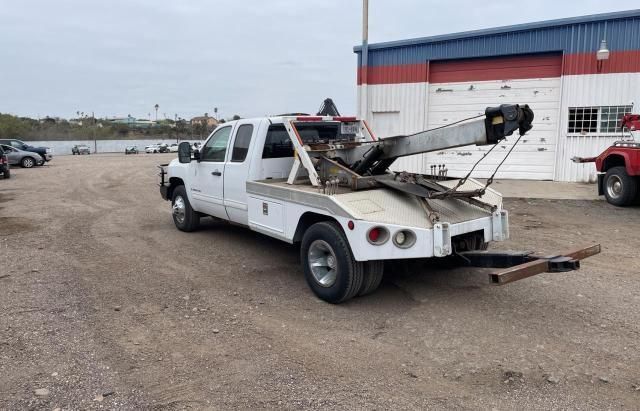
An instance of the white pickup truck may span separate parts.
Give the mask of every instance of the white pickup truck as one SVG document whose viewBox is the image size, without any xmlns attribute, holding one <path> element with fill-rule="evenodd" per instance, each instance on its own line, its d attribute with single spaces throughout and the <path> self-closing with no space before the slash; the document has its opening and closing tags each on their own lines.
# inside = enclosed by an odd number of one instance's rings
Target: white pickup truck
<svg viewBox="0 0 640 411">
<path fill-rule="evenodd" d="M 337 303 L 374 291 L 380 285 L 385 260 L 435 257 L 458 256 L 468 265 L 510 268 L 506 271 L 491 274 L 492 283 L 502 284 L 547 271 L 563 271 L 578 268 L 579 260 L 600 251 L 592 248 L 560 256 L 542 258 L 528 253 L 483 253 L 490 241 L 505 241 L 509 236 L 507 211 L 503 209 L 501 195 L 484 184 L 470 178 L 456 179 L 446 177 L 446 167 L 440 165 L 429 175 L 390 172 L 389 167 L 397 157 L 469 144 L 494 144 L 519 128 L 522 135 L 529 129 L 533 114 L 527 107 L 502 106 L 488 109 L 482 118 L 412 135 L 377 139 L 365 122 L 349 117 L 284 116 L 232 121 L 219 126 L 213 131 L 199 151 L 193 151 L 187 142 L 180 145 L 177 159 L 160 166 L 160 191 L 163 199 L 171 201 L 173 219 L 177 229 L 188 232 L 197 229 L 201 218 L 209 216 L 239 224 L 259 233 L 291 243 L 298 243 L 306 280 L 315 294 L 326 302 Z M 523 267 L 536 262 L 540 265 L 533 269 Z"/>
</svg>

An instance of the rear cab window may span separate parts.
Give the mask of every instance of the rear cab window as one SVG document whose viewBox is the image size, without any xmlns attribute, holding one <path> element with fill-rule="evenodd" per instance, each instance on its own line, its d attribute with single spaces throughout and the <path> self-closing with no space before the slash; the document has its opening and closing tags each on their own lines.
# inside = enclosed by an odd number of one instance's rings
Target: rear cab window
<svg viewBox="0 0 640 411">
<path fill-rule="evenodd" d="M 306 123 L 296 122 L 295 125 L 304 144 L 315 144 L 326 143 L 330 141 L 352 141 L 355 135 L 342 135 L 341 130 L 340 123 L 335 122 L 329 123 L 325 122 L 321 123 Z M 268 129 L 262 156 L 263 159 L 294 157 L 294 147 L 283 124 L 273 124 Z"/>
<path fill-rule="evenodd" d="M 254 127 L 252 124 L 242 124 L 238 128 L 234 142 L 232 153 L 231 162 L 243 162 L 246 158 L 252 138 Z"/>
</svg>

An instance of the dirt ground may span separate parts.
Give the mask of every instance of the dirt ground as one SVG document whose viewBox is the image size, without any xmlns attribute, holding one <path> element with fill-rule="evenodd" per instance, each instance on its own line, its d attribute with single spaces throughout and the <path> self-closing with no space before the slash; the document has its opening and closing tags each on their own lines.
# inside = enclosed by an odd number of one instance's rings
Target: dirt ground
<svg viewBox="0 0 640 411">
<path fill-rule="evenodd" d="M 464 409 L 640 409 L 640 240 L 637 208 L 619 209 L 600 201 L 506 200 L 511 219 L 511 240 L 497 247 L 551 252 L 601 242 L 603 253 L 584 261 L 580 272 L 545 274 L 501 287 L 489 285 L 485 271 L 465 269 L 447 270 L 422 262 L 402 271 L 388 272 L 378 293 L 340 305 L 329 305 L 315 298 L 304 283 L 296 248 L 239 227 L 210 222 L 195 234 L 176 231 L 168 203 L 161 200 L 156 184 L 156 165 L 172 155 L 102 155 L 57 157 L 46 167 L 27 170 L 15 168 L 11 180 L 0 180 L 0 409 L 185 409 L 271 408 Z"/>
</svg>

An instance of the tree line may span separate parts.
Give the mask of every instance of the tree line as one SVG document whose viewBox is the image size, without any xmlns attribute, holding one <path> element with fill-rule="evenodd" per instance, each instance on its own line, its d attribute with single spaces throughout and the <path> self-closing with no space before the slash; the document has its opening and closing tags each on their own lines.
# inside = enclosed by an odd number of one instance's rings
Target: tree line
<svg viewBox="0 0 640 411">
<path fill-rule="evenodd" d="M 185 119 L 179 119 L 175 120 L 167 119 L 157 121 L 148 127 L 142 127 L 125 123 L 120 123 L 107 119 L 99 119 L 89 116 L 71 120 L 52 118 L 36 119 L 0 113 L 0 138 L 4 139 L 8 138 L 26 140 L 52 140 L 56 141 L 71 140 L 137 139 L 146 138 L 171 139 L 204 138 L 213 130 L 214 126 L 210 126 L 203 122 L 193 124 Z M 231 119 L 235 120 L 241 117 L 236 115 Z M 221 123 L 226 121 L 222 118 Z"/>
</svg>

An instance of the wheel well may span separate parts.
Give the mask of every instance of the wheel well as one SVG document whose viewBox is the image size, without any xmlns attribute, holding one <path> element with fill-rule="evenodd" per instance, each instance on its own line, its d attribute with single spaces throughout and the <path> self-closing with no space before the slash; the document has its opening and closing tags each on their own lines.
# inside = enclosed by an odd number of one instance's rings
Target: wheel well
<svg viewBox="0 0 640 411">
<path fill-rule="evenodd" d="M 329 216 L 316 213 L 312 212 L 305 212 L 300 218 L 298 222 L 297 227 L 293 239 L 293 243 L 298 243 L 302 241 L 302 238 L 306 230 L 312 225 L 319 222 L 326 221 L 331 221 L 335 222 L 339 224 L 335 218 Z"/>
<path fill-rule="evenodd" d="M 625 166 L 625 160 L 623 156 L 617 154 L 613 154 L 611 155 L 606 157 L 604 161 L 603 162 L 603 167 L 602 171 L 605 172 L 609 170 L 611 168 L 619 166 Z"/>
<path fill-rule="evenodd" d="M 184 183 L 182 179 L 177 177 L 171 177 L 169 180 L 169 187 L 167 192 L 167 196 L 169 200 L 171 200 L 174 192 L 175 188 L 179 186 L 184 185 Z"/>
</svg>

